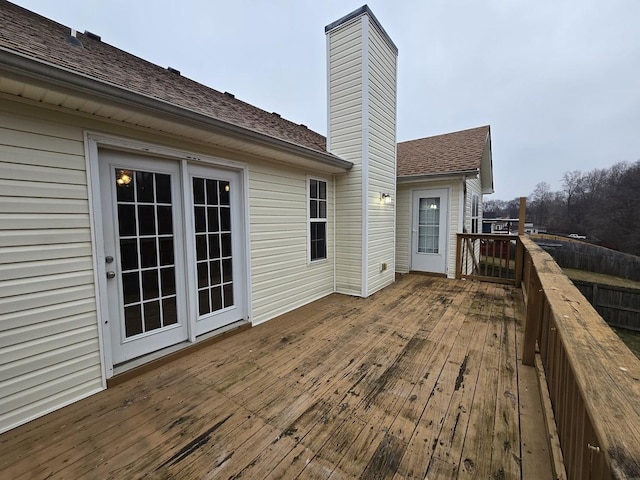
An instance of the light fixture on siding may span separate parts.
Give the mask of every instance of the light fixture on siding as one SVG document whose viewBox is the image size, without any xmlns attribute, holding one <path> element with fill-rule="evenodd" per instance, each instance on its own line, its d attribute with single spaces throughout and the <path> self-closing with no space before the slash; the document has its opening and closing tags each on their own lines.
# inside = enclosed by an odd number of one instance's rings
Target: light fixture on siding
<svg viewBox="0 0 640 480">
<path fill-rule="evenodd" d="M 129 185 L 130 181 L 131 183 L 132 178 L 131 176 L 132 172 L 128 170 L 119 170 L 117 174 L 116 183 L 120 186 L 124 186 Z"/>
<path fill-rule="evenodd" d="M 386 204 L 390 204 L 391 202 L 391 195 L 388 193 L 381 193 L 380 196 L 381 201 Z"/>
</svg>

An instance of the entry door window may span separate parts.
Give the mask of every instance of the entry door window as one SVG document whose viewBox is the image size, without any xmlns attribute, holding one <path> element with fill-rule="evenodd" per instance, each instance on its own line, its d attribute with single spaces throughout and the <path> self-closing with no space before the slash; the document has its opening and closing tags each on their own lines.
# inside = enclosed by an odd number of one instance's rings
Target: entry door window
<svg viewBox="0 0 640 480">
<path fill-rule="evenodd" d="M 193 190 L 194 218 L 196 253 L 198 314 L 202 317 L 234 305 L 232 260 L 231 203 L 230 192 L 230 185 L 229 181 L 206 178 L 193 177 Z"/>
<path fill-rule="evenodd" d="M 418 253 L 427 253 L 438 254 L 440 249 L 439 241 L 440 235 L 440 197 L 428 197 L 426 198 L 420 198 L 419 203 L 418 236 Z"/>
<path fill-rule="evenodd" d="M 115 171 L 118 235 L 120 249 L 122 297 L 124 301 L 124 314 L 125 338 L 129 338 L 177 324 L 175 255 L 174 250 L 173 217 L 170 175 L 143 171 L 116 169 Z"/>
</svg>

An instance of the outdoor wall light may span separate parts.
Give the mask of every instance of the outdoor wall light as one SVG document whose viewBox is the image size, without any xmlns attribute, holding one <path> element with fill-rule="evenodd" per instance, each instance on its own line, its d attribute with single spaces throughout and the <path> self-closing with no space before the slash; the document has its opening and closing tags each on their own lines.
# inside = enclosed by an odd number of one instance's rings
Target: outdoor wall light
<svg viewBox="0 0 640 480">
<path fill-rule="evenodd" d="M 381 195 L 380 197 L 382 202 L 386 204 L 390 204 L 391 202 L 391 195 L 388 193 L 381 193 Z"/>
<path fill-rule="evenodd" d="M 131 171 L 125 170 L 120 170 L 117 175 L 116 182 L 119 186 L 123 186 L 129 185 L 132 179 L 131 176 Z"/>
</svg>

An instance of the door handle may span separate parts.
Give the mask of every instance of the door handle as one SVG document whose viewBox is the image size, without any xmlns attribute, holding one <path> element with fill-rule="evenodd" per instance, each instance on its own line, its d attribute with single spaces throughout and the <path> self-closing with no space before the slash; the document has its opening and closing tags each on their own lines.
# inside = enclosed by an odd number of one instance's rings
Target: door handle
<svg viewBox="0 0 640 480">
<path fill-rule="evenodd" d="M 116 275 L 114 271 L 107 271 L 106 273 L 107 279 L 111 279 L 115 278 Z"/>
</svg>

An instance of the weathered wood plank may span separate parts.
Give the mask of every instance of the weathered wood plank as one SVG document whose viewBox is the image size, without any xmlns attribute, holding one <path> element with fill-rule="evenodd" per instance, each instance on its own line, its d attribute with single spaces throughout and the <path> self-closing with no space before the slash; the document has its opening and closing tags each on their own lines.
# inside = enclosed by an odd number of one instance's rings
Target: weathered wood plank
<svg viewBox="0 0 640 480">
<path fill-rule="evenodd" d="M 517 391 L 517 376 L 511 376 L 509 367 L 517 363 L 517 315 L 510 306 L 521 304 L 512 287 L 408 275 L 367 299 L 332 295 L 279 318 L 204 348 L 64 409 L 0 436 L 0 476 L 9 478 L 82 477 L 109 478 L 354 478 L 481 478 L 490 474 L 496 447 L 507 439 L 512 450 L 520 448 L 511 429 L 518 426 L 518 416 L 505 411 L 512 401 L 500 391 Z M 505 413 L 509 420 L 507 427 L 501 426 L 495 415 Z M 501 461 L 496 455 L 492 466 Z"/>
</svg>

